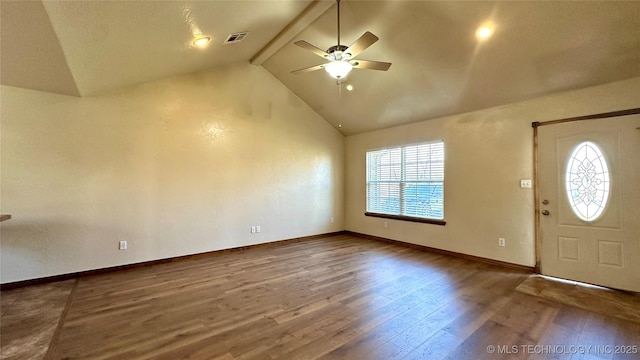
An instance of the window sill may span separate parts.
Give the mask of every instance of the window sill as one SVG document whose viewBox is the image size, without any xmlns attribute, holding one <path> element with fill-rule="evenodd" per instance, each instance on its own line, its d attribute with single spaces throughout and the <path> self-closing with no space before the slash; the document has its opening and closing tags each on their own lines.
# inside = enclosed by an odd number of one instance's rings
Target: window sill
<svg viewBox="0 0 640 360">
<path fill-rule="evenodd" d="M 406 221 L 424 223 L 444 226 L 447 223 L 444 220 L 430 219 L 414 217 L 399 215 L 383 214 L 379 213 L 365 212 L 365 216 L 367 216 L 383 218 Z"/>
</svg>

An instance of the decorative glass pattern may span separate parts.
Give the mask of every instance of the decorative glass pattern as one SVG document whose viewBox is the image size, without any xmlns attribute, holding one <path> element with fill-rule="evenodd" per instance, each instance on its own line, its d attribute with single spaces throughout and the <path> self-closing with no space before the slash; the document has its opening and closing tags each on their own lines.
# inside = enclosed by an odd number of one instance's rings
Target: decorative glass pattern
<svg viewBox="0 0 640 360">
<path fill-rule="evenodd" d="M 606 160 L 599 146 L 590 141 L 586 141 L 577 145 L 569 156 L 567 164 L 565 179 L 566 189 L 569 202 L 576 216 L 585 221 L 593 221 L 599 218 L 602 214 L 606 206 L 609 197 L 610 185 L 610 176 Z"/>
</svg>

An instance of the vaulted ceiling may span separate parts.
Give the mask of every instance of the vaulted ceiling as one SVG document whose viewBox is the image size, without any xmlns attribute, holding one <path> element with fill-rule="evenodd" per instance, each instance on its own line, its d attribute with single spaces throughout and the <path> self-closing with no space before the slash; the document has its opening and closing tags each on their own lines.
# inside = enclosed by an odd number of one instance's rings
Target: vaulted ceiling
<svg viewBox="0 0 640 360">
<path fill-rule="evenodd" d="M 549 94 L 640 76 L 640 1 L 606 1 L 371 1 L 341 0 L 341 41 L 348 46 L 367 30 L 381 38 L 357 57 L 394 63 L 387 72 L 354 69 L 340 86 L 323 71 L 291 75 L 292 70 L 323 63 L 322 59 L 292 43 L 301 38 L 323 49 L 336 45 L 336 8 L 333 0 L 191 1 L 0 1 L 0 64 L 1 84 L 77 96 L 91 96 L 141 83 L 247 61 L 264 67 L 334 126 L 346 135 L 511 103 Z M 477 26 L 490 22 L 496 31 L 488 40 L 480 41 L 474 36 Z M 191 46 L 194 35 L 199 33 L 212 37 L 212 42 L 205 50 Z M 241 43 L 222 45 L 228 34 L 245 31 L 250 32 Z M 345 90 L 348 83 L 354 87 L 352 91 Z"/>
<path fill-rule="evenodd" d="M 134 84 L 195 72 L 248 60 L 283 29 L 286 25 L 307 7 L 311 1 L 74 1 L 1 1 L 1 71 L 3 84 L 80 96 L 90 96 Z M 198 31 L 213 38 L 213 44 L 204 50 L 192 47 L 191 42 Z M 222 45 L 228 34 L 243 31 L 250 31 L 246 39 L 236 44 Z"/>
</svg>

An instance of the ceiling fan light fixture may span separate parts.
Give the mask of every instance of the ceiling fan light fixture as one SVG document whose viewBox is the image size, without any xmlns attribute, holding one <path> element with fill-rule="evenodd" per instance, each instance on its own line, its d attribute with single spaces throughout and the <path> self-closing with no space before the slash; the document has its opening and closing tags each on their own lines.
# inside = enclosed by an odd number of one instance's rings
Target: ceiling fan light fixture
<svg viewBox="0 0 640 360">
<path fill-rule="evenodd" d="M 295 41 L 294 44 L 303 48 L 330 62 L 313 66 L 292 71 L 293 75 L 323 69 L 333 78 L 337 80 L 338 85 L 342 84 L 341 80 L 345 78 L 353 68 L 374 70 L 387 71 L 392 63 L 364 60 L 359 60 L 353 59 L 359 54 L 380 39 L 367 30 L 362 36 L 349 46 L 341 45 L 340 40 L 340 0 L 336 0 L 337 4 L 337 45 L 332 46 L 326 50 L 324 50 L 312 44 L 302 40 Z"/>
<path fill-rule="evenodd" d="M 345 61 L 333 61 L 328 63 L 324 68 L 327 73 L 332 77 L 336 79 L 341 79 L 346 77 L 353 67 L 349 62 Z"/>
</svg>

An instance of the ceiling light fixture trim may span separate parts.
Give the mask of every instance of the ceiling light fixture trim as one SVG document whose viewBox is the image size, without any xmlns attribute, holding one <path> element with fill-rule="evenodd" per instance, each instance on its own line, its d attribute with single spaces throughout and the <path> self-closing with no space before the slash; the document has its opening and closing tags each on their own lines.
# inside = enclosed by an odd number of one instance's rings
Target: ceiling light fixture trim
<svg viewBox="0 0 640 360">
<path fill-rule="evenodd" d="M 202 36 L 195 38 L 192 42 L 192 44 L 194 47 L 203 48 L 207 46 L 211 40 L 211 38 L 207 36 Z"/>
</svg>

